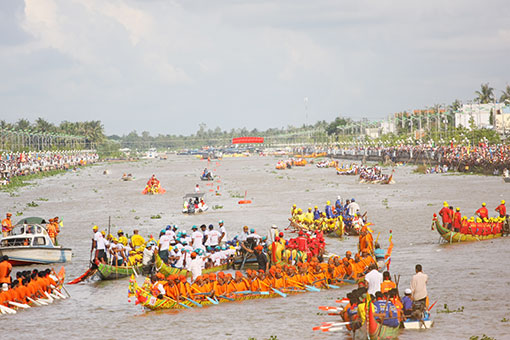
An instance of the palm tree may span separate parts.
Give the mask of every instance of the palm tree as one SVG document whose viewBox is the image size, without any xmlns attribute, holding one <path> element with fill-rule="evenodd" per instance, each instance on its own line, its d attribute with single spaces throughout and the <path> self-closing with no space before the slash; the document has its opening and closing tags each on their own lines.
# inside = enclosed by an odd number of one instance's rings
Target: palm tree
<svg viewBox="0 0 510 340">
<path fill-rule="evenodd" d="M 490 87 L 488 83 L 483 84 L 482 82 L 480 91 L 475 91 L 476 96 L 475 101 L 476 102 L 480 104 L 486 104 L 490 103 L 494 101 L 494 88 Z"/>
<path fill-rule="evenodd" d="M 506 85 L 506 89 L 503 91 L 499 101 L 501 103 L 506 103 L 504 102 L 509 101 L 510 103 L 510 85 Z"/>
</svg>

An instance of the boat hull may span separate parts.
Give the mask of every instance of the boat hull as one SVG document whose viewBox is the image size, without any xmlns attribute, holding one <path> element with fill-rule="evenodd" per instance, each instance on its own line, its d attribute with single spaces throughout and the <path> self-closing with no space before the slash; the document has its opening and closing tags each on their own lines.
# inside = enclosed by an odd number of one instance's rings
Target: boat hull
<svg viewBox="0 0 510 340">
<path fill-rule="evenodd" d="M 102 280 L 113 280 L 122 278 L 130 276 L 134 274 L 135 269 L 137 273 L 141 273 L 142 267 L 141 265 L 135 266 L 136 267 L 130 266 L 115 266 L 99 263 L 97 270 L 97 276 Z"/>
<path fill-rule="evenodd" d="M 443 239 L 444 239 L 449 243 L 464 242 L 468 242 L 488 240 L 498 238 L 502 236 L 502 233 L 486 235 L 479 235 L 463 234 L 459 232 L 452 231 L 448 229 L 443 227 L 438 219 L 434 221 L 436 229 Z"/>
<path fill-rule="evenodd" d="M 68 248 L 50 247 L 2 247 L 0 250 L 0 256 L 8 255 L 10 264 L 16 266 L 20 265 L 43 264 L 60 263 L 71 262 L 72 256 L 72 249 Z"/>
<path fill-rule="evenodd" d="M 432 327 L 433 325 L 433 320 L 425 320 L 422 322 L 416 320 L 412 320 L 410 321 L 404 321 L 403 324 L 405 329 L 427 329 Z"/>
</svg>

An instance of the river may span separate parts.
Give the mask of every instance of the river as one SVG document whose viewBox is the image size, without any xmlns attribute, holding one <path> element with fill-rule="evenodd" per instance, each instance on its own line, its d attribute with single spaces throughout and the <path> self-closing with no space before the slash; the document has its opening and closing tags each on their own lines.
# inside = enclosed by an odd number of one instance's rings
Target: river
<svg viewBox="0 0 510 340">
<path fill-rule="evenodd" d="M 449 174 L 415 174 L 412 167 L 396 167 L 393 185 L 360 185 L 353 176 L 337 176 L 334 169 L 319 169 L 312 165 L 280 171 L 273 170 L 278 159 L 271 157 L 226 158 L 210 165 L 220 177 L 219 190 L 222 196 L 215 196 L 199 175 L 208 162 L 185 156 L 171 156 L 166 160 L 150 160 L 131 163 L 100 164 L 38 181 L 33 185 L 20 189 L 13 198 L 7 193 L 0 193 L 0 214 L 23 212 L 21 217 L 38 216 L 49 218 L 57 215 L 65 221 L 59 239 L 60 243 L 73 249 L 73 261 L 65 265 L 68 281 L 82 274 L 88 267 L 93 224 L 107 229 L 109 215 L 112 222 L 112 233 L 121 228 L 131 234 L 136 227 L 143 236 L 155 234 L 168 224 L 176 224 L 189 231 L 193 224 L 214 223 L 223 218 L 230 237 L 239 233 L 243 225 L 248 225 L 264 235 L 273 223 L 286 228 L 292 204 L 305 208 L 317 205 L 322 209 L 327 200 L 335 201 L 338 194 L 344 199 L 354 197 L 369 217 L 383 247 L 388 247 L 389 230 L 393 231 L 394 248 L 390 273 L 400 275 L 400 292 L 408 287 L 416 264 L 420 263 L 429 278 L 428 288 L 431 301 L 439 300 L 432 313 L 435 323 L 434 327 L 425 331 L 403 331 L 398 339 L 468 339 L 472 336 L 486 334 L 499 340 L 510 339 L 510 322 L 501 322 L 503 318 L 510 319 L 510 302 L 506 296 L 510 291 L 509 240 L 505 238 L 469 244 L 439 245 L 439 234 L 430 228 L 432 215 L 440 209 L 444 200 L 461 208 L 462 214 L 471 215 L 485 201 L 492 214 L 501 199 L 507 199 L 510 186 L 497 177 Z M 66 287 L 73 298 L 44 307 L 28 309 L 12 316 L 0 316 L 1 339 L 31 340 L 44 338 L 71 339 L 147 339 L 151 338 L 196 339 L 266 339 L 273 335 L 281 339 L 350 339 L 349 334 L 340 332 L 333 334 L 313 332 L 312 328 L 323 321 L 338 320 L 332 316 L 319 315 L 318 305 L 334 305 L 334 299 L 344 297 L 353 287 L 287 297 L 231 303 L 205 308 L 180 311 L 146 312 L 127 300 L 128 278 L 109 282 L 90 282 Z M 194 217 L 180 214 L 183 194 L 192 192 L 197 182 L 206 194 L 208 206 L 218 205 L 223 207 Z M 356 248 L 357 238 L 327 238 L 327 250 L 339 254 Z M 163 195 L 147 196 L 140 194 L 152 173 L 156 175 L 167 192 Z M 465 308 L 461 313 L 438 313 L 446 303 L 450 309 Z M 136 180 L 129 182 L 119 181 L 123 173 L 132 173 Z M 253 204 L 239 205 L 239 201 L 246 191 Z M 26 206 L 31 201 L 38 203 L 37 207 Z M 149 218 L 159 213 L 161 219 Z M 106 168 L 111 173 L 102 175 Z"/>
</svg>

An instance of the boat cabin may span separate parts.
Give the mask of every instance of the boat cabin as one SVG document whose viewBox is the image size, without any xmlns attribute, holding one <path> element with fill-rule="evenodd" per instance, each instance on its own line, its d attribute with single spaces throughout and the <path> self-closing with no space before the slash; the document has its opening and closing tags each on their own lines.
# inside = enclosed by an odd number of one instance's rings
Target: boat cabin
<svg viewBox="0 0 510 340">
<path fill-rule="evenodd" d="M 33 223 L 26 223 L 29 221 L 23 220 L 15 225 L 12 230 L 8 237 L 2 237 L 0 244 L 0 248 L 9 247 L 48 247 L 52 248 L 55 247 L 50 238 L 43 224 Z"/>
</svg>

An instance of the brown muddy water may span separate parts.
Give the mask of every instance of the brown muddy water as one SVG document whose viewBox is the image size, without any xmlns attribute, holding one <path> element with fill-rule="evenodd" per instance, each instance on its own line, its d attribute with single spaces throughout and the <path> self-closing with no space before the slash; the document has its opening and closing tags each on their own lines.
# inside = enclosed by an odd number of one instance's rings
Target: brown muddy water
<svg viewBox="0 0 510 340">
<path fill-rule="evenodd" d="M 189 230 L 192 224 L 215 223 L 222 218 L 232 238 L 245 224 L 264 234 L 274 224 L 286 228 L 291 205 L 295 203 L 301 208 L 318 205 L 322 208 L 327 200 L 335 201 L 337 195 L 347 198 L 356 198 L 363 211 L 368 211 L 369 218 L 384 247 L 388 245 L 389 230 L 393 230 L 394 247 L 390 271 L 401 276 L 399 290 L 408 288 L 415 264 L 421 263 L 429 278 L 428 290 L 432 301 L 439 300 L 432 313 L 435 323 L 434 328 L 424 331 L 403 331 L 398 339 L 468 339 L 472 336 L 486 334 L 499 340 L 510 339 L 510 322 L 502 322 L 503 318 L 510 319 L 510 253 L 510 240 L 506 238 L 469 244 L 439 245 L 437 232 L 430 229 L 432 214 L 439 210 L 444 199 L 454 206 L 459 206 L 464 214 L 472 214 L 483 200 L 492 211 L 502 199 L 507 199 L 510 186 L 497 177 L 439 174 L 424 175 L 414 174 L 411 167 L 396 168 L 394 185 L 359 185 L 354 177 L 336 175 L 334 169 L 319 169 L 313 166 L 280 171 L 274 171 L 275 157 L 226 158 L 210 165 L 220 177 L 220 196 L 214 196 L 198 177 L 208 162 L 185 156 L 172 156 L 167 160 L 154 160 L 131 163 L 103 164 L 37 181 L 34 185 L 20 189 L 14 197 L 0 192 L 0 213 L 23 211 L 23 216 L 60 217 L 64 219 L 64 227 L 59 237 L 60 243 L 73 249 L 73 262 L 65 265 L 68 280 L 81 275 L 88 267 L 93 224 L 106 228 L 111 215 L 113 233 L 119 227 L 130 234 L 137 227 L 143 236 L 154 234 L 168 224 L 176 224 Z M 318 315 L 318 305 L 334 305 L 334 299 L 343 297 L 352 287 L 280 298 L 228 303 L 212 307 L 174 312 L 147 312 L 127 301 L 128 278 L 106 282 L 90 282 L 67 287 L 73 298 L 45 307 L 33 308 L 11 316 L 0 316 L 0 339 L 157 339 L 266 339 L 273 335 L 281 339 L 349 339 L 347 332 L 330 334 L 313 332 L 311 328 L 325 321 L 338 320 L 333 316 Z M 209 206 L 220 205 L 224 208 L 194 216 L 180 214 L 183 194 L 192 191 L 197 182 L 206 193 Z M 356 238 L 345 239 L 327 238 L 327 250 L 340 254 L 356 248 Z M 167 191 L 165 195 L 147 196 L 140 194 L 151 174 L 155 174 Z M 246 191 L 253 204 L 237 205 L 238 197 Z M 439 313 L 445 303 L 451 310 L 464 307 L 462 313 Z M 123 173 L 132 173 L 136 178 L 131 182 L 119 181 Z M 39 206 L 27 207 L 34 200 Z M 159 213 L 161 219 L 149 218 Z M 111 174 L 102 175 L 106 168 Z"/>
</svg>

